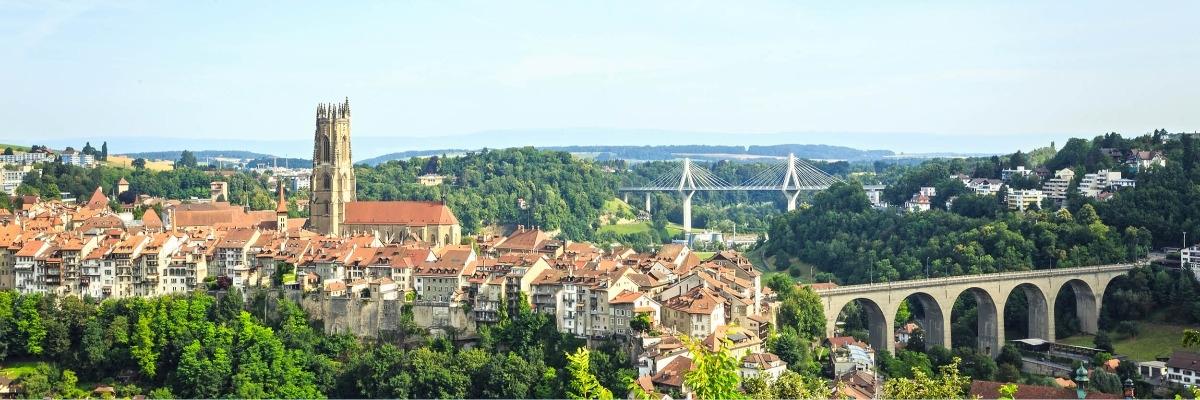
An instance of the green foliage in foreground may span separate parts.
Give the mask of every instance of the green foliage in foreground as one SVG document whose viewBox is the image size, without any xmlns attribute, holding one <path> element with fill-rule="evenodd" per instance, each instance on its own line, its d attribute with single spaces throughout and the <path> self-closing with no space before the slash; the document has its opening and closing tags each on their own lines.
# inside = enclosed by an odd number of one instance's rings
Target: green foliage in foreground
<svg viewBox="0 0 1200 400">
<path fill-rule="evenodd" d="M 576 376 L 591 376 L 588 398 L 620 386 L 634 375 L 627 354 L 618 346 L 604 342 L 568 367 L 568 354 L 583 346 L 582 341 L 558 333 L 548 317 L 523 307 L 488 332 L 492 339 L 475 349 L 458 349 L 445 339 L 430 340 L 411 348 L 361 341 L 348 335 L 323 335 L 296 304 L 279 298 L 271 316 L 248 313 L 238 291 L 218 298 L 204 294 L 111 300 L 95 303 L 77 298 L 19 294 L 0 290 L 0 365 L 19 358 L 18 367 L 6 371 L 36 397 L 80 397 L 78 381 L 115 385 L 118 397 L 146 394 L 159 397 L 210 398 L 564 398 L 567 394 L 566 383 Z M 265 293 L 255 293 L 253 304 L 266 300 Z"/>
</svg>

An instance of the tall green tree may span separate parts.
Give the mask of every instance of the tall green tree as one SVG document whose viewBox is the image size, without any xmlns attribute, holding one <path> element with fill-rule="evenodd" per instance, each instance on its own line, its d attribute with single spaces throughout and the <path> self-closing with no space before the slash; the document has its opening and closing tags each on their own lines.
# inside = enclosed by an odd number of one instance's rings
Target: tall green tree
<svg viewBox="0 0 1200 400">
<path fill-rule="evenodd" d="M 191 151 L 187 150 L 183 150 L 180 154 L 179 160 L 174 164 L 175 168 L 194 168 L 198 165 L 197 159 Z"/>
<path fill-rule="evenodd" d="M 592 399 L 611 400 L 613 397 L 612 392 L 602 386 L 590 370 L 590 351 L 586 348 L 581 347 L 573 353 L 567 354 L 567 364 L 568 378 L 566 396 L 571 399 Z"/>
<path fill-rule="evenodd" d="M 972 378 L 959 374 L 960 359 L 956 358 L 952 363 L 941 367 L 939 376 L 935 378 L 925 372 L 914 368 L 912 378 L 891 378 L 884 382 L 883 393 L 883 398 L 894 399 L 960 399 L 965 398 L 966 389 Z"/>
<path fill-rule="evenodd" d="M 685 343 L 691 351 L 693 358 L 693 369 L 684 374 L 684 384 L 693 391 L 695 397 L 702 399 L 740 399 L 745 397 L 739 390 L 741 379 L 738 371 L 740 362 L 729 350 L 726 339 L 720 338 L 715 350 L 691 339 L 685 339 Z"/>
</svg>

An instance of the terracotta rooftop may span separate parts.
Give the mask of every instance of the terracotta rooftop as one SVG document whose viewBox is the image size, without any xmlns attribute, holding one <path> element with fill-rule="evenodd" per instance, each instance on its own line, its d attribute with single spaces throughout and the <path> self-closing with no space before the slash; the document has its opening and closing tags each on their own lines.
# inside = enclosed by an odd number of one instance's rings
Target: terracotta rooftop
<svg viewBox="0 0 1200 400">
<path fill-rule="evenodd" d="M 536 251 L 540 249 L 543 243 L 550 240 L 549 235 L 539 229 L 527 229 L 521 227 L 516 231 L 496 246 L 497 249 L 510 250 Z"/>
<path fill-rule="evenodd" d="M 430 225 L 453 225 L 459 222 L 447 205 L 438 202 L 416 201 L 357 201 L 345 203 L 345 224 L 371 224 L 421 226 Z"/>
<path fill-rule="evenodd" d="M 666 386 L 678 387 L 682 387 L 685 373 L 695 368 L 691 358 L 683 356 L 679 356 L 666 365 L 657 373 L 653 375 L 652 380 L 654 383 Z"/>
<path fill-rule="evenodd" d="M 611 304 L 621 304 L 634 303 L 635 301 L 643 296 L 643 293 L 626 290 L 624 290 L 608 302 Z"/>
<path fill-rule="evenodd" d="M 108 207 L 109 199 L 105 196 L 103 192 L 102 187 L 98 186 L 95 190 L 86 204 L 85 207 L 93 209 L 103 209 Z"/>
<path fill-rule="evenodd" d="M 163 222 L 154 209 L 147 209 L 143 215 L 142 219 L 144 227 L 151 228 L 163 228 Z"/>
<path fill-rule="evenodd" d="M 42 248 L 45 243 L 41 241 L 35 240 L 31 240 L 24 243 L 20 250 L 14 256 L 21 257 L 32 257 L 37 255 Z"/>
<path fill-rule="evenodd" d="M 717 307 L 723 304 L 722 299 L 710 290 L 699 286 L 681 295 L 667 300 L 663 307 L 665 307 L 691 314 L 712 314 Z"/>
</svg>

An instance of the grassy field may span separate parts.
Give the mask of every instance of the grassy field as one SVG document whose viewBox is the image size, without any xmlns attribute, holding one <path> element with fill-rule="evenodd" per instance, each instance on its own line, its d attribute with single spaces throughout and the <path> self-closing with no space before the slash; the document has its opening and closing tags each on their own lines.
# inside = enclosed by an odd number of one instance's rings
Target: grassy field
<svg viewBox="0 0 1200 400">
<path fill-rule="evenodd" d="M 705 252 L 697 251 L 695 253 L 700 260 L 705 260 L 711 257 L 716 253 L 714 252 Z"/>
<path fill-rule="evenodd" d="M 1169 356 L 1173 350 L 1182 348 L 1181 341 L 1183 330 L 1191 327 L 1158 323 L 1139 323 L 1141 333 L 1137 337 L 1114 341 L 1114 349 L 1118 354 L 1127 356 L 1136 361 L 1152 361 L 1159 356 Z M 1094 347 L 1092 335 L 1076 335 L 1068 338 L 1057 340 L 1062 343 L 1090 347 Z"/>
<path fill-rule="evenodd" d="M 640 222 L 636 223 L 626 224 L 607 225 L 600 227 L 597 233 L 611 232 L 620 235 L 643 232 L 650 232 L 652 228 L 649 222 Z M 682 227 L 675 224 L 668 224 L 667 229 L 668 233 L 673 237 L 680 236 L 682 232 Z"/>
<path fill-rule="evenodd" d="M 25 374 L 30 373 L 35 371 L 37 367 L 41 362 L 31 361 L 19 361 L 15 362 L 7 362 L 0 364 L 0 374 L 10 378 L 15 379 Z"/>
<path fill-rule="evenodd" d="M 15 145 L 11 144 L 0 144 L 0 151 L 1 151 L 6 148 L 10 148 L 11 147 L 14 151 L 27 152 L 30 148 L 26 146 Z"/>
<path fill-rule="evenodd" d="M 616 198 L 605 200 L 604 206 L 603 204 L 601 211 L 602 214 L 617 215 L 623 214 L 636 215 L 636 211 L 632 207 L 621 200 Z"/>
<path fill-rule="evenodd" d="M 126 156 L 116 155 L 110 155 L 107 161 L 107 165 L 111 166 L 128 168 L 132 168 L 132 163 L 134 159 Z M 147 160 L 146 167 L 147 169 L 155 171 L 164 171 L 173 169 L 173 162 L 169 161 L 153 160 Z"/>
</svg>

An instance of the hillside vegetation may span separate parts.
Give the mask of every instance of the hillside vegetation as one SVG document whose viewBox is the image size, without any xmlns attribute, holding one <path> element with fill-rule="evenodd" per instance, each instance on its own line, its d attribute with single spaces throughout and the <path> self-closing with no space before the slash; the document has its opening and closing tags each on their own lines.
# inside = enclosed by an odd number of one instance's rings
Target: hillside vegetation
<svg viewBox="0 0 1200 400">
<path fill-rule="evenodd" d="M 364 200 L 418 200 L 437 201 L 443 199 L 451 206 L 466 232 L 476 232 L 484 226 L 496 224 L 517 224 L 539 227 L 547 231 L 560 230 L 567 239 L 580 240 L 592 238 L 599 225 L 601 211 L 607 201 L 616 197 L 617 177 L 594 163 L 577 159 L 565 152 L 545 151 L 527 147 L 499 150 L 486 150 L 449 158 L 431 157 L 387 162 L 374 167 L 360 165 L 356 167 L 358 198 Z M 447 184 L 437 186 L 422 186 L 416 177 L 426 173 L 436 173 L 449 177 Z"/>
</svg>

